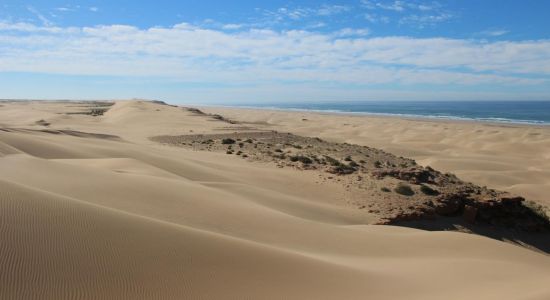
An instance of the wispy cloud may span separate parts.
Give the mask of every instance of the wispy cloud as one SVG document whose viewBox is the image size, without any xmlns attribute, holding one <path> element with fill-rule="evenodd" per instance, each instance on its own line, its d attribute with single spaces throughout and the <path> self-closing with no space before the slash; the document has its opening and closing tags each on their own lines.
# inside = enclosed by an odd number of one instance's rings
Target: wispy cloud
<svg viewBox="0 0 550 300">
<path fill-rule="evenodd" d="M 386 24 L 390 22 L 390 18 L 386 16 L 368 13 L 364 15 L 365 20 L 375 24 L 378 23 Z"/>
<path fill-rule="evenodd" d="M 487 36 L 496 37 L 508 34 L 509 32 L 508 30 L 500 29 L 487 29 L 489 30 L 485 30 L 479 33 L 481 35 Z"/>
<path fill-rule="evenodd" d="M 406 3 L 402 1 L 394 1 L 392 2 L 387 4 L 379 2 L 375 5 L 379 8 L 380 8 L 388 10 L 396 11 L 400 12 L 405 11 L 406 7 Z"/>
<path fill-rule="evenodd" d="M 286 19 L 296 20 L 300 20 L 305 18 L 316 17 L 326 17 L 343 13 L 347 12 L 351 10 L 351 6 L 337 5 L 323 5 L 318 7 L 297 7 L 293 8 L 289 7 L 282 7 L 277 9 L 273 11 L 269 10 L 264 11 L 264 15 L 277 21 L 283 21 Z"/>
<path fill-rule="evenodd" d="M 428 14 L 422 15 L 414 14 L 403 17 L 399 21 L 400 24 L 406 24 L 413 25 L 420 28 L 423 28 L 427 26 L 433 26 L 439 23 L 445 22 L 453 18 L 453 15 L 448 13 L 441 13 L 437 14 Z"/>
<path fill-rule="evenodd" d="M 89 11 L 94 12 L 98 12 L 99 10 L 99 8 L 97 7 L 89 7 Z"/>
<path fill-rule="evenodd" d="M 404 12 L 408 10 L 413 10 L 428 11 L 440 8 L 441 4 L 438 2 L 433 1 L 431 2 L 426 2 L 404 1 L 397 0 L 391 1 L 382 1 L 362 0 L 361 3 L 363 7 L 372 10 L 380 9 L 384 10 L 388 10 L 398 12 Z"/>
<path fill-rule="evenodd" d="M 241 24 L 224 24 L 223 26 L 222 24 L 222 29 L 231 30 L 235 30 L 240 29 L 245 25 Z"/>
<path fill-rule="evenodd" d="M 392 19 L 402 25 L 411 25 L 420 28 L 431 26 L 453 19 L 455 15 L 443 9 L 443 5 L 436 1 L 428 2 L 404 1 L 382 1 L 362 0 L 361 3 L 362 7 L 373 12 L 371 12 L 364 14 L 364 18 L 371 23 L 390 23 Z M 394 13 L 394 15 L 388 15 L 383 13 L 384 11 Z M 378 13 L 374 13 L 374 11 L 378 11 Z"/>
<path fill-rule="evenodd" d="M 53 26 L 54 23 L 52 22 L 42 14 L 35 8 L 32 6 L 26 6 L 27 10 L 31 13 L 38 19 L 41 21 L 44 26 Z"/>
</svg>

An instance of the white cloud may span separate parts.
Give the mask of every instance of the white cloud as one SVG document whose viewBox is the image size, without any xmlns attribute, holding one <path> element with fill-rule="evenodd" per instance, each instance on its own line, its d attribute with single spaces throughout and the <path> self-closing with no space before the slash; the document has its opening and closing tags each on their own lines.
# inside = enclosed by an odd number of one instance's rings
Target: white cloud
<svg viewBox="0 0 550 300">
<path fill-rule="evenodd" d="M 439 13 L 441 14 L 420 15 L 414 14 L 401 18 L 399 21 L 400 24 L 407 24 L 415 26 L 421 28 L 428 26 L 432 26 L 442 22 L 445 22 L 453 18 L 453 15 L 446 13 Z"/>
<path fill-rule="evenodd" d="M 383 9 L 401 12 L 405 10 L 406 9 L 406 5 L 405 2 L 401 1 L 394 1 L 394 2 L 387 4 L 379 2 L 375 5 L 378 7 Z"/>
<path fill-rule="evenodd" d="M 431 10 L 439 9 L 442 5 L 438 2 L 434 1 L 428 3 L 426 2 L 404 1 L 399 0 L 389 1 L 382 1 L 362 0 L 361 2 L 362 6 L 366 8 L 371 10 L 380 9 L 393 11 L 398 12 L 403 12 L 407 10 L 432 11 Z"/>
<path fill-rule="evenodd" d="M 33 25 L 22 23 L 0 23 L 0 72 L 12 71 L 88 75 L 141 76 L 165 78 L 181 81 L 206 82 L 223 82 L 229 84 L 257 84 L 268 82 L 285 81 L 364 85 L 395 83 L 407 85 L 423 84 L 444 85 L 548 85 L 550 72 L 550 40 L 492 42 L 443 38 L 377 37 L 367 37 L 368 30 L 349 28 L 334 32 L 324 33 L 300 30 L 280 31 L 257 29 L 226 31 L 202 28 L 184 23 L 169 27 L 155 27 L 143 29 L 125 25 L 116 25 L 76 28 L 65 28 Z"/>
<path fill-rule="evenodd" d="M 486 30 L 479 33 L 482 35 L 495 37 L 505 35 L 509 33 L 509 31 L 508 30 L 498 29 L 494 29 L 490 30 Z"/>
<path fill-rule="evenodd" d="M 99 8 L 97 7 L 89 7 L 89 11 L 94 12 L 98 12 L 99 10 Z"/>
<path fill-rule="evenodd" d="M 241 24 L 225 24 L 221 27 L 224 29 L 229 30 L 236 30 L 241 28 L 245 25 Z"/>
<path fill-rule="evenodd" d="M 297 8 L 281 7 L 274 11 L 264 11 L 264 15 L 274 20 L 271 21 L 279 22 L 287 19 L 296 20 L 300 20 L 305 18 L 316 17 L 326 17 L 330 16 L 344 13 L 350 11 L 352 7 L 341 5 L 323 5 L 315 8 L 309 7 L 303 8 L 299 7 Z"/>
<path fill-rule="evenodd" d="M 401 1 L 384 1 L 378 2 L 367 0 L 361 0 L 361 6 L 371 11 L 363 15 L 366 20 L 372 23 L 381 23 L 388 24 L 392 19 L 396 19 L 399 24 L 404 25 L 411 25 L 420 28 L 436 25 L 438 23 L 442 23 L 454 18 L 454 14 L 443 9 L 443 6 L 438 2 L 433 1 L 429 2 Z M 384 11 L 391 11 L 385 15 L 384 15 Z M 380 14 L 372 13 L 377 10 Z"/>
<path fill-rule="evenodd" d="M 361 36 L 366 36 L 370 34 L 370 32 L 369 30 L 364 28 L 362 29 L 344 28 L 335 32 L 334 36 L 339 37 Z"/>
<path fill-rule="evenodd" d="M 390 22 L 390 21 L 389 17 L 385 16 L 381 16 L 374 14 L 365 14 L 364 16 L 365 20 L 375 24 L 378 23 L 386 24 Z"/>
<path fill-rule="evenodd" d="M 328 16 L 338 14 L 349 11 L 352 9 L 348 6 L 338 5 L 324 5 L 322 6 L 316 10 L 316 14 L 320 16 Z"/>
</svg>

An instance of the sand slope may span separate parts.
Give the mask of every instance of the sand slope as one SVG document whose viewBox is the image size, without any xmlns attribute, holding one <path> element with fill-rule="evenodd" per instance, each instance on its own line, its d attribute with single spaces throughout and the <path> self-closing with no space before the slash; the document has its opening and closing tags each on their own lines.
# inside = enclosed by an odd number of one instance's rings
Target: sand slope
<svg viewBox="0 0 550 300">
<path fill-rule="evenodd" d="M 119 102 L 106 115 L 99 117 L 80 115 L 67 117 L 54 113 L 68 109 L 58 104 L 34 104 L 34 116 L 21 104 L 6 105 L 7 114 L 0 108 L 1 123 L 6 125 L 0 134 L 0 298 L 5 299 L 274 299 L 465 299 L 549 299 L 550 259 L 545 255 L 483 237 L 451 232 L 431 232 L 388 226 L 367 226 L 369 215 L 346 204 L 342 186 L 328 183 L 321 185 L 303 172 L 250 163 L 222 154 L 189 151 L 157 145 L 147 140 L 149 135 L 209 131 L 232 125 L 197 118 L 178 108 L 142 102 Z M 66 134 L 57 129 L 121 136 L 117 139 L 90 134 Z M 49 118 L 49 133 L 32 123 L 41 118 Z M 19 119 L 15 116 L 19 110 L 27 118 Z"/>
<path fill-rule="evenodd" d="M 504 124 L 493 124 L 455 121 L 408 119 L 389 117 L 359 116 L 349 116 L 330 114 L 226 108 L 202 108 L 207 112 L 215 112 L 234 119 L 253 123 L 257 126 L 309 136 L 317 136 L 331 141 L 352 143 L 380 148 L 395 154 L 413 158 L 423 165 L 429 165 L 441 171 L 453 172 L 461 178 L 478 184 L 519 194 L 550 206 L 548 194 L 550 185 L 550 127 Z"/>
</svg>

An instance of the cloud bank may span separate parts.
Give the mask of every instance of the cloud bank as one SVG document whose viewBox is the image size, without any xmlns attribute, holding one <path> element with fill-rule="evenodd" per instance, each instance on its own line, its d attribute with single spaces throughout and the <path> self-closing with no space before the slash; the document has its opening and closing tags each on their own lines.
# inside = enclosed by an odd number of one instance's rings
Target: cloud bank
<svg viewBox="0 0 550 300">
<path fill-rule="evenodd" d="M 401 86 L 425 85 L 458 88 L 462 86 L 500 86 L 535 87 L 548 90 L 550 70 L 550 40 L 488 42 L 484 40 L 475 40 L 440 38 L 415 38 L 402 36 L 386 37 L 370 37 L 368 29 L 345 29 L 332 32 L 321 32 L 302 30 L 277 31 L 262 29 L 244 29 L 233 23 L 219 29 L 208 29 L 183 23 L 168 27 L 139 28 L 125 25 L 112 25 L 89 27 L 69 27 L 39 26 L 26 23 L 5 23 L 0 23 L 0 72 L 24 72 L 81 75 L 95 75 L 166 78 L 174 81 L 250 85 L 269 83 L 286 84 L 331 85 L 340 88 L 388 85 Z"/>
</svg>

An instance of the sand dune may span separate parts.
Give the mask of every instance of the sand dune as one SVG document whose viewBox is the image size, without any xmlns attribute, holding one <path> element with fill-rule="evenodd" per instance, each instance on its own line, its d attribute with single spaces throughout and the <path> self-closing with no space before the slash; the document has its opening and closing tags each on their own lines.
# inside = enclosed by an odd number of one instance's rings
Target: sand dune
<svg viewBox="0 0 550 300">
<path fill-rule="evenodd" d="M 413 158 L 423 165 L 429 165 L 439 170 L 451 172 L 466 180 L 523 195 L 530 200 L 535 200 L 550 206 L 550 199 L 547 194 L 550 189 L 550 128 L 546 126 L 535 126 L 454 121 L 407 119 L 390 117 L 356 116 L 284 111 L 203 107 L 204 111 L 217 113 L 262 127 L 310 136 L 316 136 L 333 141 L 366 145 L 383 149 L 395 154 Z"/>
<path fill-rule="evenodd" d="M 147 137 L 160 134 L 208 133 L 243 126 L 200 118 L 180 108 L 138 101 L 118 102 L 103 116 L 64 115 L 75 108 L 62 103 L 5 103 L 0 113 L 0 187 L 0 299 L 9 299 L 298 299 L 549 299 L 550 259 L 546 255 L 480 236 L 453 232 L 430 232 L 400 227 L 367 225 L 372 215 L 347 204 L 344 187 L 330 182 L 318 183 L 315 177 L 295 169 L 279 169 L 263 163 L 247 163 L 236 157 L 218 153 L 196 152 L 156 144 Z M 41 118 L 50 123 L 47 127 L 34 123 Z"/>
</svg>

